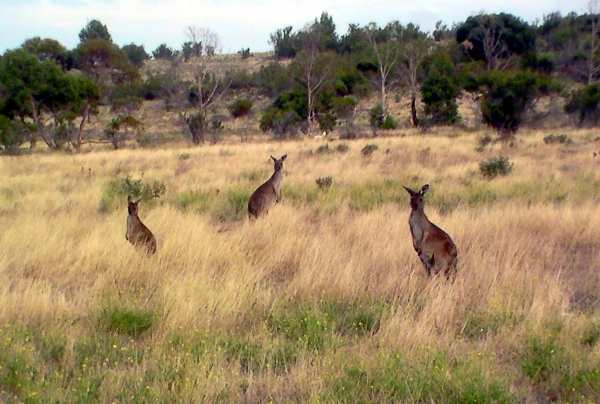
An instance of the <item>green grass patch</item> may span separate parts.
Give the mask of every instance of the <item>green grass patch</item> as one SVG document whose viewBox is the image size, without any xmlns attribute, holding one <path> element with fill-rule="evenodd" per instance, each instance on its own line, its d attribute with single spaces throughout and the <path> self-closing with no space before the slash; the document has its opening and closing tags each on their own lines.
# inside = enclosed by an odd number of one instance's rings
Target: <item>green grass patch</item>
<svg viewBox="0 0 600 404">
<path fill-rule="evenodd" d="M 383 179 L 350 186 L 349 191 L 349 205 L 351 209 L 361 212 L 367 212 L 377 208 L 386 203 L 398 203 L 405 199 L 406 191 L 403 189 L 398 181 L 390 179 Z"/>
<path fill-rule="evenodd" d="M 102 308 L 99 318 L 99 322 L 102 328 L 110 332 L 115 332 L 137 338 L 152 327 L 154 318 L 155 316 L 153 312 L 147 310 L 110 307 Z"/>
<path fill-rule="evenodd" d="M 369 361 L 344 363 L 336 363 L 332 366 L 341 368 L 328 383 L 321 400 L 327 402 L 354 403 L 389 402 L 424 403 L 432 402 L 440 403 L 512 403 L 517 398 L 512 396 L 506 383 L 498 377 L 494 377 L 484 370 L 487 364 L 481 359 L 451 359 L 443 352 L 427 352 L 416 358 L 404 357 L 400 354 L 385 356 L 378 356 Z"/>
</svg>

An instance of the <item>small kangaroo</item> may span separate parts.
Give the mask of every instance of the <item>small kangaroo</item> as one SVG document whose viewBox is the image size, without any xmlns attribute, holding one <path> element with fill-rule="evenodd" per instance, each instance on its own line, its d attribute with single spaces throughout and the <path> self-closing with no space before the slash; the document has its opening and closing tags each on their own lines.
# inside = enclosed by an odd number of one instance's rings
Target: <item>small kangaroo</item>
<svg viewBox="0 0 600 404">
<path fill-rule="evenodd" d="M 255 219 L 262 215 L 266 215 L 273 206 L 281 200 L 281 190 L 283 175 L 282 169 L 283 167 L 283 161 L 286 159 L 287 155 L 283 155 L 279 160 L 270 155 L 274 162 L 274 173 L 269 179 L 255 190 L 251 196 L 248 203 L 248 214 L 250 219 Z"/>
<path fill-rule="evenodd" d="M 427 183 L 417 192 L 405 187 L 406 191 L 410 194 L 410 203 L 412 210 L 409 218 L 409 222 L 412 238 L 413 246 L 419 257 L 426 271 L 428 276 L 444 271 L 443 272 L 447 279 L 457 270 L 458 256 L 458 252 L 456 246 L 448 234 L 430 221 L 427 217 L 424 211 L 424 197 L 430 187 Z"/>
<path fill-rule="evenodd" d="M 143 224 L 138 215 L 138 204 L 142 199 L 135 202 L 131 201 L 131 196 L 128 196 L 128 207 L 127 228 L 125 237 L 131 244 L 137 247 L 146 249 L 149 256 L 156 252 L 157 246 L 156 240 L 152 232 Z"/>
</svg>

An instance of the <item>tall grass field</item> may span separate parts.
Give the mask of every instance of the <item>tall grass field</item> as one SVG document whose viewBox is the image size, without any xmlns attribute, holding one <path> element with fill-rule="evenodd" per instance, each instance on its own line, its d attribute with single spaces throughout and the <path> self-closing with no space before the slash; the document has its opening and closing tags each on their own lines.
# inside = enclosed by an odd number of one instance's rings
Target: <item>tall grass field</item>
<svg viewBox="0 0 600 404">
<path fill-rule="evenodd" d="M 408 133 L 402 136 L 355 140 L 234 143 L 199 147 L 171 146 L 161 149 L 90 150 L 72 154 L 39 152 L 0 158 L 0 403 L 599 403 L 600 397 L 600 157 L 593 158 L 600 145 L 594 132 L 567 130 L 564 143 L 544 141 L 550 132 L 522 132 L 514 145 L 481 142 L 482 133 L 442 132 L 435 134 Z M 430 184 L 424 208 L 430 220 L 449 233 L 459 249 L 458 273 L 452 282 L 441 276 L 428 278 L 412 246 L 409 225 L 409 196 L 402 185 L 415 189 Z M 278 158 L 286 154 L 281 201 L 266 216 L 250 223 L 246 212 L 249 195 L 274 172 L 271 155 Z M 157 238 L 158 252 L 148 257 L 125 240 L 128 193 L 145 191 L 148 197 L 139 203 L 140 217 Z"/>
</svg>

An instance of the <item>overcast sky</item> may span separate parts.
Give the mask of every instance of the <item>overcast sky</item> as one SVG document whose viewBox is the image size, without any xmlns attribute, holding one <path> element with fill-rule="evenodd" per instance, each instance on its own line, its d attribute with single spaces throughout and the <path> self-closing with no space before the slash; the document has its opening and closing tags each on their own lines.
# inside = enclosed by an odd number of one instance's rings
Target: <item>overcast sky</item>
<svg viewBox="0 0 600 404">
<path fill-rule="evenodd" d="M 234 53 L 244 48 L 250 48 L 251 52 L 260 52 L 274 49 L 268 43 L 270 33 L 290 25 L 297 31 L 326 11 L 332 17 L 339 35 L 345 34 L 350 23 L 365 25 L 372 21 L 382 26 L 395 20 L 403 24 L 414 23 L 426 31 L 432 30 L 439 19 L 449 26 L 480 12 L 491 13 L 508 12 L 528 22 L 533 22 L 551 12 L 560 11 L 563 16 L 572 11 L 582 15 L 586 9 L 587 0 L 490 0 L 484 1 L 448 0 L 226 0 L 0 0 L 0 53 L 20 46 L 25 40 L 36 36 L 55 39 L 71 50 L 79 43 L 78 33 L 91 19 L 97 19 L 106 25 L 115 43 L 121 46 L 132 43 L 145 46 L 146 51 L 150 53 L 163 43 L 177 50 L 187 39 L 184 33 L 186 27 L 208 28 L 219 36 L 223 53 Z"/>
</svg>

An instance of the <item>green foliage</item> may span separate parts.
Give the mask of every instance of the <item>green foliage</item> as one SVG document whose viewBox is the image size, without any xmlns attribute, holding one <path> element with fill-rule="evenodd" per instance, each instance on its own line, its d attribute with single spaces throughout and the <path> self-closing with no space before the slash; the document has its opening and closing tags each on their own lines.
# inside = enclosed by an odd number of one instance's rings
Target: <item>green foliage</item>
<svg viewBox="0 0 600 404">
<path fill-rule="evenodd" d="M 381 129 L 384 123 L 384 118 L 381 105 L 379 103 L 369 110 L 369 124 L 371 128 L 372 128 L 374 132 L 379 129 Z"/>
<path fill-rule="evenodd" d="M 135 66 L 139 68 L 143 66 L 144 62 L 150 57 L 145 50 L 144 45 L 136 45 L 133 43 L 127 45 L 123 46 L 122 50 L 126 55 L 128 60 Z"/>
<path fill-rule="evenodd" d="M 349 146 L 348 145 L 344 143 L 341 143 L 337 145 L 335 150 L 340 153 L 345 153 L 349 150 Z"/>
<path fill-rule="evenodd" d="M 504 176 L 509 174 L 514 169 L 514 164 L 510 162 L 508 157 L 500 156 L 484 161 L 480 162 L 479 167 L 481 174 L 485 177 L 490 179 L 500 175 Z"/>
<path fill-rule="evenodd" d="M 329 154 L 331 151 L 328 144 L 325 144 L 318 147 L 315 152 L 317 154 Z"/>
<path fill-rule="evenodd" d="M 398 354 L 388 353 L 374 358 L 365 363 L 346 362 L 338 365 L 343 372 L 333 372 L 322 400 L 326 402 L 392 402 L 423 403 L 427 402 L 452 403 L 512 403 L 515 399 L 500 378 L 487 375 L 482 371 L 489 364 L 467 359 L 451 358 L 443 352 L 425 352 L 415 359 Z"/>
<path fill-rule="evenodd" d="M 508 59 L 512 56 L 526 54 L 530 52 L 535 52 L 536 36 L 534 29 L 520 19 L 510 14 L 500 13 L 498 14 L 481 14 L 469 17 L 463 24 L 459 25 L 456 31 L 456 41 L 460 44 L 469 44 L 462 49 L 470 60 L 485 62 L 489 69 L 498 69 Z M 488 42 L 491 40 L 495 41 L 493 46 Z"/>
<path fill-rule="evenodd" d="M 295 45 L 296 39 L 296 34 L 292 34 L 293 26 L 288 26 L 282 29 L 277 29 L 274 33 L 270 34 L 270 38 L 269 42 L 274 48 L 275 56 L 278 58 L 292 58 L 296 56 L 297 51 Z"/>
<path fill-rule="evenodd" d="M 148 201 L 161 196 L 166 192 L 166 187 L 162 181 L 155 180 L 151 183 L 146 183 L 141 179 L 132 179 L 130 174 L 123 178 L 111 180 L 105 189 L 100 204 L 99 212 L 107 213 L 112 210 L 116 200 L 123 201 L 130 195 L 133 199 L 142 199 Z"/>
<path fill-rule="evenodd" d="M 202 56 L 203 50 L 203 45 L 201 42 L 191 41 L 186 41 L 182 46 L 182 53 L 186 62 L 193 57 L 198 57 Z"/>
<path fill-rule="evenodd" d="M 361 153 L 365 156 L 367 156 L 379 149 L 378 145 L 374 144 L 367 144 L 361 149 Z"/>
<path fill-rule="evenodd" d="M 239 221 L 245 219 L 247 216 L 247 206 L 251 193 L 245 189 L 237 187 L 226 190 L 225 199 L 219 198 L 218 204 L 213 212 L 214 217 L 221 221 Z"/>
<path fill-rule="evenodd" d="M 242 117 L 247 116 L 251 112 L 253 105 L 252 101 L 248 99 L 244 98 L 238 98 L 232 103 L 227 107 L 232 117 L 236 119 Z"/>
<path fill-rule="evenodd" d="M 520 363 L 523 374 L 531 380 L 541 396 L 551 401 L 571 402 L 578 400 L 585 402 L 595 396 L 600 386 L 600 368 L 596 366 L 591 366 L 581 361 L 584 352 L 575 353 L 568 350 L 566 345 L 559 337 L 556 332 L 552 332 L 548 335 L 543 337 L 537 336 L 530 336 L 527 340 L 525 347 L 520 354 Z"/>
<path fill-rule="evenodd" d="M 243 60 L 248 59 L 248 58 L 253 56 L 254 55 L 250 52 L 250 48 L 243 48 L 237 53 L 240 54 Z"/>
<path fill-rule="evenodd" d="M 568 144 L 572 142 L 568 137 L 568 135 L 564 134 L 557 135 L 551 134 L 552 135 L 544 136 L 543 140 L 545 144 L 553 144 L 557 143 L 562 144 Z"/>
<path fill-rule="evenodd" d="M 600 119 L 600 111 L 598 107 L 600 100 L 600 83 L 593 83 L 572 91 L 564 107 L 565 112 L 568 114 L 577 116 L 577 123 L 580 128 L 587 121 L 593 126 L 597 125 Z"/>
<path fill-rule="evenodd" d="M 187 191 L 180 193 L 175 196 L 175 205 L 180 208 L 184 210 L 188 210 L 193 208 L 196 212 L 201 213 L 208 211 L 209 208 L 214 200 L 215 194 L 210 192 L 200 192 Z"/>
<path fill-rule="evenodd" d="M 514 136 L 521 125 L 525 113 L 535 96 L 539 94 L 541 83 L 537 73 L 522 71 L 488 71 L 481 74 L 478 79 L 479 85 L 482 92 L 481 110 L 484 121 L 498 132 L 502 138 L 507 138 Z"/>
<path fill-rule="evenodd" d="M 151 311 L 136 309 L 125 309 L 113 307 L 104 307 L 101 311 L 99 318 L 99 322 L 102 328 L 109 332 L 115 332 L 137 338 L 152 327 L 155 315 Z"/>
<path fill-rule="evenodd" d="M 331 176 L 328 176 L 324 177 L 320 177 L 316 179 L 316 183 L 319 189 L 325 191 L 329 190 L 332 186 L 333 180 Z"/>
<path fill-rule="evenodd" d="M 164 43 L 160 45 L 152 52 L 154 59 L 174 60 L 178 55 L 178 51 L 173 50 L 171 47 L 169 47 Z"/>
<path fill-rule="evenodd" d="M 349 205 L 351 209 L 362 212 L 367 212 L 377 208 L 386 203 L 400 202 L 406 193 L 397 181 L 389 179 L 383 179 L 385 180 L 371 181 L 352 186 L 349 191 Z"/>
<path fill-rule="evenodd" d="M 391 115 L 387 115 L 381 127 L 381 129 L 386 130 L 390 130 L 397 129 L 398 125 L 398 123 L 393 119 Z"/>
<path fill-rule="evenodd" d="M 425 105 L 424 111 L 427 116 L 430 123 L 434 124 L 450 125 L 455 123 L 459 120 L 457 99 L 459 94 L 459 85 L 454 64 L 448 51 L 444 50 L 436 50 L 425 62 L 426 75 L 421 86 L 422 101 Z"/>
<path fill-rule="evenodd" d="M 121 116 L 114 118 L 105 126 L 104 133 L 105 137 L 112 143 L 115 150 L 119 148 L 122 142 L 126 141 L 126 135 L 131 130 L 139 133 L 142 127 L 142 123 L 131 115 L 127 115 L 125 116 Z"/>
<path fill-rule="evenodd" d="M 113 42 L 111 36 L 106 26 L 107 25 L 102 24 L 99 20 L 93 19 L 81 30 L 79 34 L 79 38 L 81 43 L 85 42 L 89 40 L 98 39 L 105 40 L 109 42 Z"/>
<path fill-rule="evenodd" d="M 28 52 L 36 56 L 40 62 L 48 61 L 52 61 L 64 67 L 68 68 L 68 53 L 66 48 L 56 40 L 48 38 L 43 39 L 39 37 L 35 37 L 26 40 L 21 47 Z"/>
</svg>

